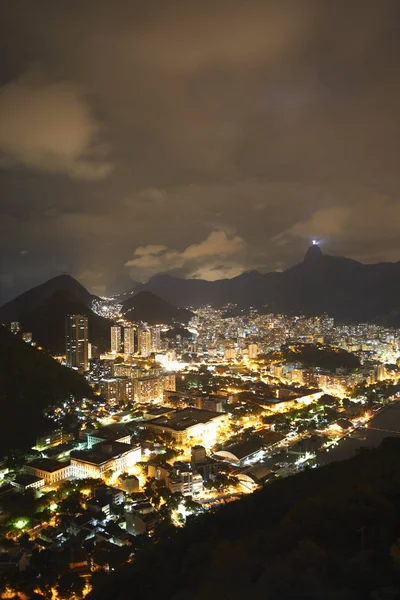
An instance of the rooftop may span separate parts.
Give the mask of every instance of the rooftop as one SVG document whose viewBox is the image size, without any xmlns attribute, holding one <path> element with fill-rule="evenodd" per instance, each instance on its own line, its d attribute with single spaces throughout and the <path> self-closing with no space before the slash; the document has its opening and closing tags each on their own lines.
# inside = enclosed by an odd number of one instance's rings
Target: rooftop
<svg viewBox="0 0 400 600">
<path fill-rule="evenodd" d="M 212 411 L 204 410 L 189 407 L 183 409 L 177 410 L 164 416 L 148 421 L 149 424 L 151 424 L 179 431 L 183 431 L 193 426 L 201 423 L 205 424 L 216 418 L 220 418 L 224 414 Z"/>
<path fill-rule="evenodd" d="M 35 475 L 25 474 L 21 474 L 16 476 L 13 482 L 13 484 L 15 484 L 20 486 L 25 487 L 43 480 L 42 478 L 34 476 Z"/>
<path fill-rule="evenodd" d="M 256 441 L 249 441 L 236 444 L 230 446 L 225 448 L 219 452 L 214 453 L 218 456 L 222 453 L 228 453 L 236 457 L 239 461 L 244 459 L 252 455 L 261 450 L 263 446 L 262 442 Z"/>
<path fill-rule="evenodd" d="M 125 423 L 117 423 L 105 426 L 98 429 L 91 430 L 88 435 L 106 440 L 114 440 L 131 434 L 132 426 L 133 422 L 127 422 Z"/>
<path fill-rule="evenodd" d="M 74 451 L 71 454 L 71 458 L 96 465 L 100 465 L 107 462 L 112 459 L 130 451 L 136 449 L 127 444 L 118 442 L 114 442 L 110 443 L 107 443 L 95 445 L 92 449 L 88 450 Z"/>
<path fill-rule="evenodd" d="M 47 458 L 41 458 L 43 459 L 38 459 L 31 462 L 26 465 L 26 466 L 50 473 L 57 471 L 69 465 L 69 462 L 62 462 L 55 460 Z"/>
</svg>

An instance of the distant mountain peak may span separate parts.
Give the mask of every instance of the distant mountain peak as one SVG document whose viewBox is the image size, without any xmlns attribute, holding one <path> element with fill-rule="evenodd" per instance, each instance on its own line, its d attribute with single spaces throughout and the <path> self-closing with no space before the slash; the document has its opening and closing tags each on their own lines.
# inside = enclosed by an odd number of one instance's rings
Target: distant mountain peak
<svg viewBox="0 0 400 600">
<path fill-rule="evenodd" d="M 309 247 L 304 257 L 304 263 L 314 263 L 318 261 L 324 256 L 322 251 L 320 247 L 316 241 L 313 241 L 312 245 Z"/>
</svg>

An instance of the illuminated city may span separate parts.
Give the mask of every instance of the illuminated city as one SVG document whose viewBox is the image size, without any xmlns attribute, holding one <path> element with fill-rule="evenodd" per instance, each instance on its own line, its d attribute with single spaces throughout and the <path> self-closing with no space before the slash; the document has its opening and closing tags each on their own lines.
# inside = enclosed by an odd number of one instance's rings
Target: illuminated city
<svg viewBox="0 0 400 600">
<path fill-rule="evenodd" d="M 43 544 L 62 549 L 73 531 L 80 531 L 82 522 L 92 532 L 91 557 L 85 572 L 86 590 L 90 591 L 90 574 L 96 567 L 97 540 L 107 537 L 111 548 L 125 548 L 124 561 L 131 557 L 130 536 L 152 536 L 165 518 L 180 528 L 189 516 L 213 510 L 290 474 L 352 456 L 360 445 L 369 445 L 375 431 L 382 440 L 386 430 L 381 425 L 395 408 L 400 392 L 400 331 L 371 324 L 337 325 L 331 316 L 305 317 L 240 310 L 232 304 L 218 308 L 208 306 L 193 310 L 187 326 L 128 322 L 121 314 L 121 306 L 107 299 L 108 316 L 115 315 L 109 329 L 109 350 L 87 361 L 90 333 L 86 317 L 68 315 L 66 333 L 66 355 L 57 358 L 73 369 L 83 373 L 93 391 L 92 397 L 47 407 L 46 414 L 55 425 L 39 438 L 24 462 L 13 468 L 5 463 L 1 473 L 4 493 L 31 493 L 36 499 L 28 518 L 16 514 L 6 521 L 5 537 L 14 541 L 24 532 L 38 549 Z M 9 329 L 17 336 L 21 325 L 13 321 Z M 65 528 L 65 510 L 69 506 L 70 524 Z"/>
<path fill-rule="evenodd" d="M 2 0 L 0 8 L 0 600 L 400 600 L 400 84 L 400 0 L 113 0 Z"/>
</svg>

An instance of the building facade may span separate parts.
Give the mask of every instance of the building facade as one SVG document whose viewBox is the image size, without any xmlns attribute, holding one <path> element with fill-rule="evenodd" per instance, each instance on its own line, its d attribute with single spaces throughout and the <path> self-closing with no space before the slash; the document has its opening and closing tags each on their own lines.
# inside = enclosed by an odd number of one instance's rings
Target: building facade
<svg viewBox="0 0 400 600">
<path fill-rule="evenodd" d="M 134 337 L 135 339 L 135 330 L 131 327 L 125 327 L 124 330 L 124 355 L 126 356 L 130 356 L 134 354 L 135 348 Z"/>
<path fill-rule="evenodd" d="M 117 326 L 112 326 L 111 329 L 111 352 L 116 354 L 120 352 L 121 348 L 121 327 Z"/>
<path fill-rule="evenodd" d="M 82 372 L 86 372 L 89 366 L 88 361 L 88 317 L 84 315 L 68 315 L 66 318 L 66 365 Z"/>
</svg>

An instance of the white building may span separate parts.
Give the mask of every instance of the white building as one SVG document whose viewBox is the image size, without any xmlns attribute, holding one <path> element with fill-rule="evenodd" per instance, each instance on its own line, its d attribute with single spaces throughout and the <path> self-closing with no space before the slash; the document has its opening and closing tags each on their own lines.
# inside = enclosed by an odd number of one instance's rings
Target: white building
<svg viewBox="0 0 400 600">
<path fill-rule="evenodd" d="M 126 444 L 118 442 L 106 443 L 97 444 L 89 450 L 79 451 L 75 451 L 71 453 L 71 475 L 78 478 L 103 478 L 108 471 L 123 472 L 132 467 L 141 460 L 141 446 L 130 447 Z"/>
</svg>

